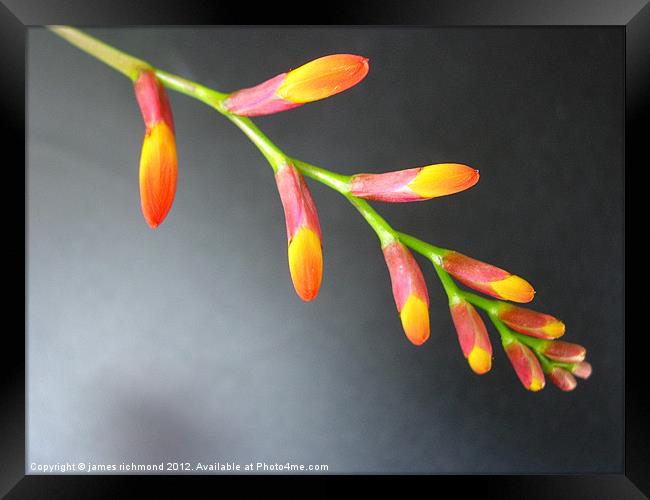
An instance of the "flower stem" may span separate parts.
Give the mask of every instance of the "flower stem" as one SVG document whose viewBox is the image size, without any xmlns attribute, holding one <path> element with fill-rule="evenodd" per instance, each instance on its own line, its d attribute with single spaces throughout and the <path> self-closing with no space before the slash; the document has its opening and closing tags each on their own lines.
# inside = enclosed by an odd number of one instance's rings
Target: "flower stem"
<svg viewBox="0 0 650 500">
<path fill-rule="evenodd" d="M 446 251 L 429 243 L 423 241 L 408 234 L 399 232 L 398 235 L 400 239 L 404 244 L 431 260 L 434 265 L 438 266 L 442 263 L 442 259 Z"/>
<path fill-rule="evenodd" d="M 324 184 L 345 196 L 347 196 L 349 192 L 349 187 L 350 177 L 330 171 L 295 158 L 292 158 L 292 161 L 297 168 L 305 175 Z"/>
<path fill-rule="evenodd" d="M 222 102 L 228 95 L 204 86 L 195 82 L 159 69 L 155 69 L 155 75 L 166 87 L 196 99 L 220 111 L 224 110 Z"/>
<path fill-rule="evenodd" d="M 217 91 L 192 81 L 156 68 L 155 74 L 166 87 L 198 100 L 213 108 L 226 117 L 232 122 L 255 144 L 275 171 L 288 162 L 287 156 L 249 119 L 229 113 L 223 104 L 228 95 Z"/>
<path fill-rule="evenodd" d="M 281 167 L 290 161 L 289 157 L 282 152 L 249 118 L 234 115 L 226 112 L 221 112 L 225 116 L 241 130 L 257 147 L 267 160 L 275 173 Z"/>
<path fill-rule="evenodd" d="M 140 72 L 146 69 L 152 69 L 150 64 L 123 52 L 77 29 L 67 26 L 49 26 L 48 28 L 53 32 L 78 48 L 88 53 L 114 69 L 120 72 L 135 82 Z"/>
<path fill-rule="evenodd" d="M 359 212 L 373 229 L 379 238 L 382 248 L 398 239 L 396 231 L 390 226 L 386 220 L 382 217 L 364 200 L 349 194 L 349 187 L 350 177 L 327 170 L 297 159 L 292 159 L 295 166 L 305 175 L 324 184 L 342 194 Z"/>
<path fill-rule="evenodd" d="M 498 306 L 501 301 L 486 298 L 473 293 L 464 291 L 462 292 L 463 298 L 472 304 L 482 309 L 488 313 L 491 319 L 498 318 Z"/>
<path fill-rule="evenodd" d="M 386 220 L 382 217 L 364 200 L 351 195 L 345 195 L 348 200 L 359 212 L 373 229 L 379 238 L 382 248 L 384 248 L 398 239 L 396 231 L 388 224 Z"/>
</svg>

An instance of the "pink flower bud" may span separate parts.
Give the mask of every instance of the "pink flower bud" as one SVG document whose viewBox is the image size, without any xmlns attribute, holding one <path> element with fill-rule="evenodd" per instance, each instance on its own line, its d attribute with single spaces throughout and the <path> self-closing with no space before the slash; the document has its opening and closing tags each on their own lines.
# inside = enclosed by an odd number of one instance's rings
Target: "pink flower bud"
<svg viewBox="0 0 650 500">
<path fill-rule="evenodd" d="M 448 251 L 442 258 L 442 268 L 465 285 L 497 298 L 519 302 L 530 302 L 533 298 L 535 292 L 531 285 L 523 279 L 495 266 L 474 259 L 455 251 Z"/>
<path fill-rule="evenodd" d="M 576 363 L 585 360 L 586 350 L 584 347 L 577 344 L 561 341 L 549 341 L 547 345 L 543 348 L 542 353 L 547 357 L 552 360 L 564 363 Z"/>
<path fill-rule="evenodd" d="M 515 331 L 534 337 L 546 339 L 554 339 L 562 336 L 565 331 L 565 326 L 563 322 L 552 316 L 509 304 L 501 304 L 499 310 L 499 318 L 507 325 Z M 561 345 L 550 349 L 562 349 Z"/>
<path fill-rule="evenodd" d="M 453 163 L 442 163 L 423 167 L 378 174 L 357 174 L 352 177 L 350 191 L 352 195 L 366 199 L 389 202 L 407 202 L 428 200 L 432 198 L 456 193 L 469 188 L 476 184 L 479 178 L 478 171 L 465 165 Z"/>
<path fill-rule="evenodd" d="M 587 379 L 591 376 L 592 370 L 592 365 L 584 360 L 583 362 L 579 362 L 573 365 L 572 371 L 573 375 L 582 379 Z"/>
<path fill-rule="evenodd" d="M 492 348 L 488 334 L 484 323 L 475 308 L 468 302 L 462 300 L 454 304 L 450 305 L 450 309 L 453 321 L 458 335 L 458 339 L 463 353 L 473 371 L 478 374 L 482 374 L 486 373 L 491 369 L 492 359 Z"/>
<path fill-rule="evenodd" d="M 394 241 L 382 249 L 390 274 L 393 294 L 405 334 L 414 345 L 421 345 L 428 339 L 430 331 L 428 306 L 429 300 L 425 282 L 420 268 L 409 250 L 400 241 Z"/>
<path fill-rule="evenodd" d="M 368 59 L 361 56 L 349 54 L 334 54 L 313 60 L 291 71 L 276 76 L 256 86 L 233 92 L 225 101 L 225 106 L 231 113 L 244 116 L 261 116 L 288 110 L 306 103 L 326 98 L 341 92 L 355 85 L 365 78 L 368 72 Z"/>
<path fill-rule="evenodd" d="M 524 387 L 528 390 L 535 392 L 541 390 L 545 385 L 545 378 L 541 366 L 537 357 L 529 348 L 518 341 L 515 340 L 505 346 L 506 353 L 519 379 Z"/>
<path fill-rule="evenodd" d="M 571 391 L 576 388 L 577 383 L 574 377 L 571 373 L 564 369 L 559 367 L 555 367 L 550 370 L 549 377 L 553 384 L 563 391 Z"/>
<path fill-rule="evenodd" d="M 310 301 L 315 299 L 318 294 L 322 279 L 322 238 L 319 220 L 315 204 L 307 185 L 302 175 L 294 166 L 289 164 L 280 168 L 275 175 L 276 182 L 285 214 L 288 243 L 288 258 L 291 277 L 296 292 L 303 301 Z"/>
</svg>

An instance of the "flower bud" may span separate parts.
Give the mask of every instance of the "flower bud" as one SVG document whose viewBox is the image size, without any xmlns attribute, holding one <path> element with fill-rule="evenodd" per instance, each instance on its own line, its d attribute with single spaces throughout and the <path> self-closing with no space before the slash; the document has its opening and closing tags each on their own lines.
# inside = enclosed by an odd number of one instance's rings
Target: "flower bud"
<svg viewBox="0 0 650 500">
<path fill-rule="evenodd" d="M 572 343 L 560 341 L 549 341 L 542 350 L 543 354 L 550 359 L 563 363 L 577 363 L 582 361 L 585 359 L 586 349 L 582 346 Z"/>
<path fill-rule="evenodd" d="M 301 173 L 293 165 L 289 164 L 282 167 L 276 172 L 275 177 L 285 215 L 288 244 L 288 257 L 290 273 L 295 290 L 299 297 L 305 301 L 312 301 L 318 294 L 322 279 L 322 240 L 320 224 L 315 204 L 307 185 Z"/>
<path fill-rule="evenodd" d="M 405 334 L 412 343 L 419 346 L 428 339 L 430 331 L 428 306 L 429 300 L 425 282 L 420 268 L 410 251 L 400 241 L 394 241 L 383 248 L 384 255 L 390 274 L 393 294 Z"/>
<path fill-rule="evenodd" d="M 365 78 L 369 70 L 368 59 L 361 56 L 349 54 L 334 54 L 315 59 L 291 71 L 276 76 L 256 86 L 236 91 L 229 95 L 224 104 L 228 111 L 235 114 L 245 116 L 260 116 L 288 110 L 306 103 L 326 98 L 341 92 L 355 85 Z"/>
<path fill-rule="evenodd" d="M 156 228 L 164 219 L 171 208 L 175 195 L 177 176 L 177 159 L 173 120 L 169 103 L 164 87 L 151 70 L 143 70 L 135 82 L 135 93 L 145 124 L 145 134 L 140 158 L 139 175 L 141 207 L 145 220 L 151 228 Z"/>
<path fill-rule="evenodd" d="M 524 387 L 528 390 L 535 392 L 541 390 L 545 385 L 545 378 L 540 364 L 538 359 L 531 349 L 515 339 L 508 344 L 504 346 L 507 355 L 519 379 Z"/>
<path fill-rule="evenodd" d="M 582 361 L 574 364 L 571 371 L 572 371 L 573 375 L 582 379 L 587 379 L 591 376 L 592 370 L 592 365 L 586 361 Z"/>
<path fill-rule="evenodd" d="M 453 321 L 458 335 L 458 339 L 463 353 L 473 371 L 478 374 L 483 374 L 487 372 L 491 369 L 492 357 L 492 348 L 485 325 L 475 308 L 464 299 L 450 305 L 450 309 Z"/>
<path fill-rule="evenodd" d="M 489 295 L 502 299 L 518 302 L 529 302 L 533 299 L 535 291 L 527 281 L 500 268 L 474 259 L 455 251 L 447 251 L 442 260 L 442 268 L 465 285 Z"/>
<path fill-rule="evenodd" d="M 509 304 L 503 303 L 499 305 L 499 311 L 498 316 L 504 323 L 517 332 L 530 336 L 545 339 L 554 339 L 562 336 L 565 332 L 565 326 L 563 322 L 552 316 Z M 550 347 L 551 350 L 556 349 L 561 349 L 561 346 Z"/>
<path fill-rule="evenodd" d="M 562 368 L 558 367 L 553 367 L 549 373 L 549 377 L 553 384 L 563 391 L 571 391 L 576 388 L 577 383 L 574 376 L 568 371 Z"/>
<path fill-rule="evenodd" d="M 453 163 L 443 163 L 417 168 L 378 174 L 357 174 L 352 177 L 350 187 L 350 193 L 355 196 L 370 200 L 390 202 L 407 202 L 428 200 L 432 198 L 456 193 L 469 188 L 476 184 L 479 178 L 479 171 L 465 165 Z"/>
</svg>

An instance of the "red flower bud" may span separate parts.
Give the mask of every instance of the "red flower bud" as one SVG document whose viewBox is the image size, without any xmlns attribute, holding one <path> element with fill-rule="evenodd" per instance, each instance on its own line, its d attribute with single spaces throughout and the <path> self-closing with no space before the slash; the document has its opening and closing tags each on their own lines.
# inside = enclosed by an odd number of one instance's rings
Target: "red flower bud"
<svg viewBox="0 0 650 500">
<path fill-rule="evenodd" d="M 499 310 L 499 318 L 507 325 L 515 331 L 534 337 L 546 339 L 554 339 L 562 336 L 565 331 L 565 327 L 564 323 L 552 316 L 509 304 L 501 304 Z M 556 346 L 555 349 L 560 349 L 562 346 Z"/>
<path fill-rule="evenodd" d="M 322 256 L 321 229 L 315 204 L 307 185 L 301 173 L 292 165 L 286 165 L 276 172 L 275 178 L 285 214 L 288 243 L 288 256 L 291 278 L 297 293 L 302 300 L 309 301 L 315 299 L 318 294 L 322 279 Z"/>
<path fill-rule="evenodd" d="M 588 379 L 592 372 L 592 365 L 584 360 L 583 362 L 579 362 L 573 365 L 572 370 L 571 370 L 574 376 L 584 379 Z"/>
<path fill-rule="evenodd" d="M 519 302 L 528 302 L 532 300 L 535 292 L 531 285 L 523 279 L 495 266 L 474 259 L 455 251 L 448 251 L 442 258 L 442 267 L 450 274 L 466 285 L 487 294 L 501 299 Z"/>
<path fill-rule="evenodd" d="M 458 335 L 458 339 L 463 353 L 473 371 L 478 374 L 483 374 L 487 372 L 491 369 L 492 357 L 492 348 L 485 325 L 475 308 L 468 302 L 462 300 L 454 304 L 450 305 L 451 314 Z"/>
<path fill-rule="evenodd" d="M 518 341 L 515 340 L 504 347 L 507 355 L 515 371 L 523 386 L 528 390 L 535 392 L 541 390 L 545 385 L 545 378 L 541 366 L 537 357 L 529 348 Z"/>
<path fill-rule="evenodd" d="M 549 377 L 554 385 L 564 391 L 571 391 L 576 388 L 577 383 L 573 375 L 568 371 L 562 368 L 557 367 L 553 367 L 549 373 Z"/>
<path fill-rule="evenodd" d="M 393 294 L 405 334 L 414 345 L 421 345 L 428 339 L 430 331 L 428 306 L 429 300 L 425 282 L 420 268 L 409 250 L 400 241 L 394 241 L 382 249 L 390 274 Z"/>
<path fill-rule="evenodd" d="M 576 363 L 584 360 L 586 353 L 586 349 L 582 346 L 572 343 L 560 341 L 549 341 L 543 349 L 542 352 L 545 356 L 552 360 L 564 363 Z"/>
</svg>

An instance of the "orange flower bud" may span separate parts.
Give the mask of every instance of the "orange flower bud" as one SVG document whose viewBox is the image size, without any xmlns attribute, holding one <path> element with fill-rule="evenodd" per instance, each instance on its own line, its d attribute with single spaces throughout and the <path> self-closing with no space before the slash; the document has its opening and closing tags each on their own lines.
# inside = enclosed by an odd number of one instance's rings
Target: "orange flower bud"
<svg viewBox="0 0 650 500">
<path fill-rule="evenodd" d="M 323 99 L 344 91 L 358 83 L 365 78 L 369 70 L 368 59 L 361 56 L 350 54 L 333 54 L 315 59 L 289 72 L 276 93 L 287 100 L 297 103 L 305 103 Z"/>
<path fill-rule="evenodd" d="M 529 348 L 518 341 L 515 340 L 504 346 L 507 355 L 519 379 L 524 387 L 528 390 L 535 392 L 541 390 L 545 385 L 545 378 L 541 366 L 537 357 Z"/>
<path fill-rule="evenodd" d="M 455 251 L 448 251 L 442 258 L 442 267 L 450 274 L 466 285 L 487 294 L 501 299 L 519 302 L 530 302 L 534 296 L 534 289 L 527 281 L 500 268 L 474 259 Z"/>
<path fill-rule="evenodd" d="M 139 175 L 141 206 L 145 220 L 151 228 L 156 228 L 164 219 L 171 208 L 175 195 L 177 176 L 177 159 L 173 120 L 169 103 L 164 87 L 152 71 L 146 70 L 141 72 L 135 83 L 135 93 L 146 127 L 140 160 Z"/>
<path fill-rule="evenodd" d="M 326 98 L 341 92 L 355 85 L 365 78 L 369 70 L 368 59 L 361 56 L 349 54 L 334 54 L 313 60 L 287 73 L 283 73 L 256 86 L 233 92 L 224 103 L 229 112 L 244 116 L 260 116 L 288 110 L 306 103 Z"/>
<path fill-rule="evenodd" d="M 499 311 L 498 316 L 503 322 L 515 331 L 534 337 L 546 339 L 554 339 L 562 336 L 565 331 L 565 327 L 564 323 L 552 316 L 534 311 L 529 309 L 502 303 L 499 307 Z M 549 345 L 551 352 L 562 349 L 562 344 L 554 346 Z"/>
<path fill-rule="evenodd" d="M 411 252 L 400 241 L 394 241 L 382 249 L 390 274 L 393 294 L 405 334 L 414 345 L 421 345 L 429 338 L 430 330 L 428 306 L 429 300 L 425 282 L 421 270 Z"/>
<path fill-rule="evenodd" d="M 486 373 L 491 369 L 492 359 L 492 348 L 485 325 L 475 308 L 469 303 L 463 300 L 461 300 L 450 305 L 450 309 L 453 321 L 458 335 L 458 339 L 463 353 L 473 371 L 478 374 L 482 374 Z"/>
<path fill-rule="evenodd" d="M 302 300 L 309 301 L 315 299 L 319 291 L 322 279 L 322 249 L 320 236 L 313 230 L 305 226 L 301 226 L 288 244 L 288 256 L 290 273 L 295 290 Z"/>
<path fill-rule="evenodd" d="M 318 294 L 322 279 L 322 258 L 321 229 L 315 204 L 302 174 L 291 164 L 281 167 L 276 173 L 275 178 L 285 214 L 288 243 L 288 257 L 290 273 L 295 290 L 299 297 L 305 301 L 312 301 Z"/>
<path fill-rule="evenodd" d="M 443 163 L 417 168 L 378 174 L 357 174 L 352 177 L 350 185 L 350 193 L 355 196 L 366 199 L 390 202 L 407 202 L 428 200 L 432 198 L 456 193 L 469 188 L 476 184 L 479 178 L 479 171 L 465 165 L 453 163 Z"/>
</svg>

